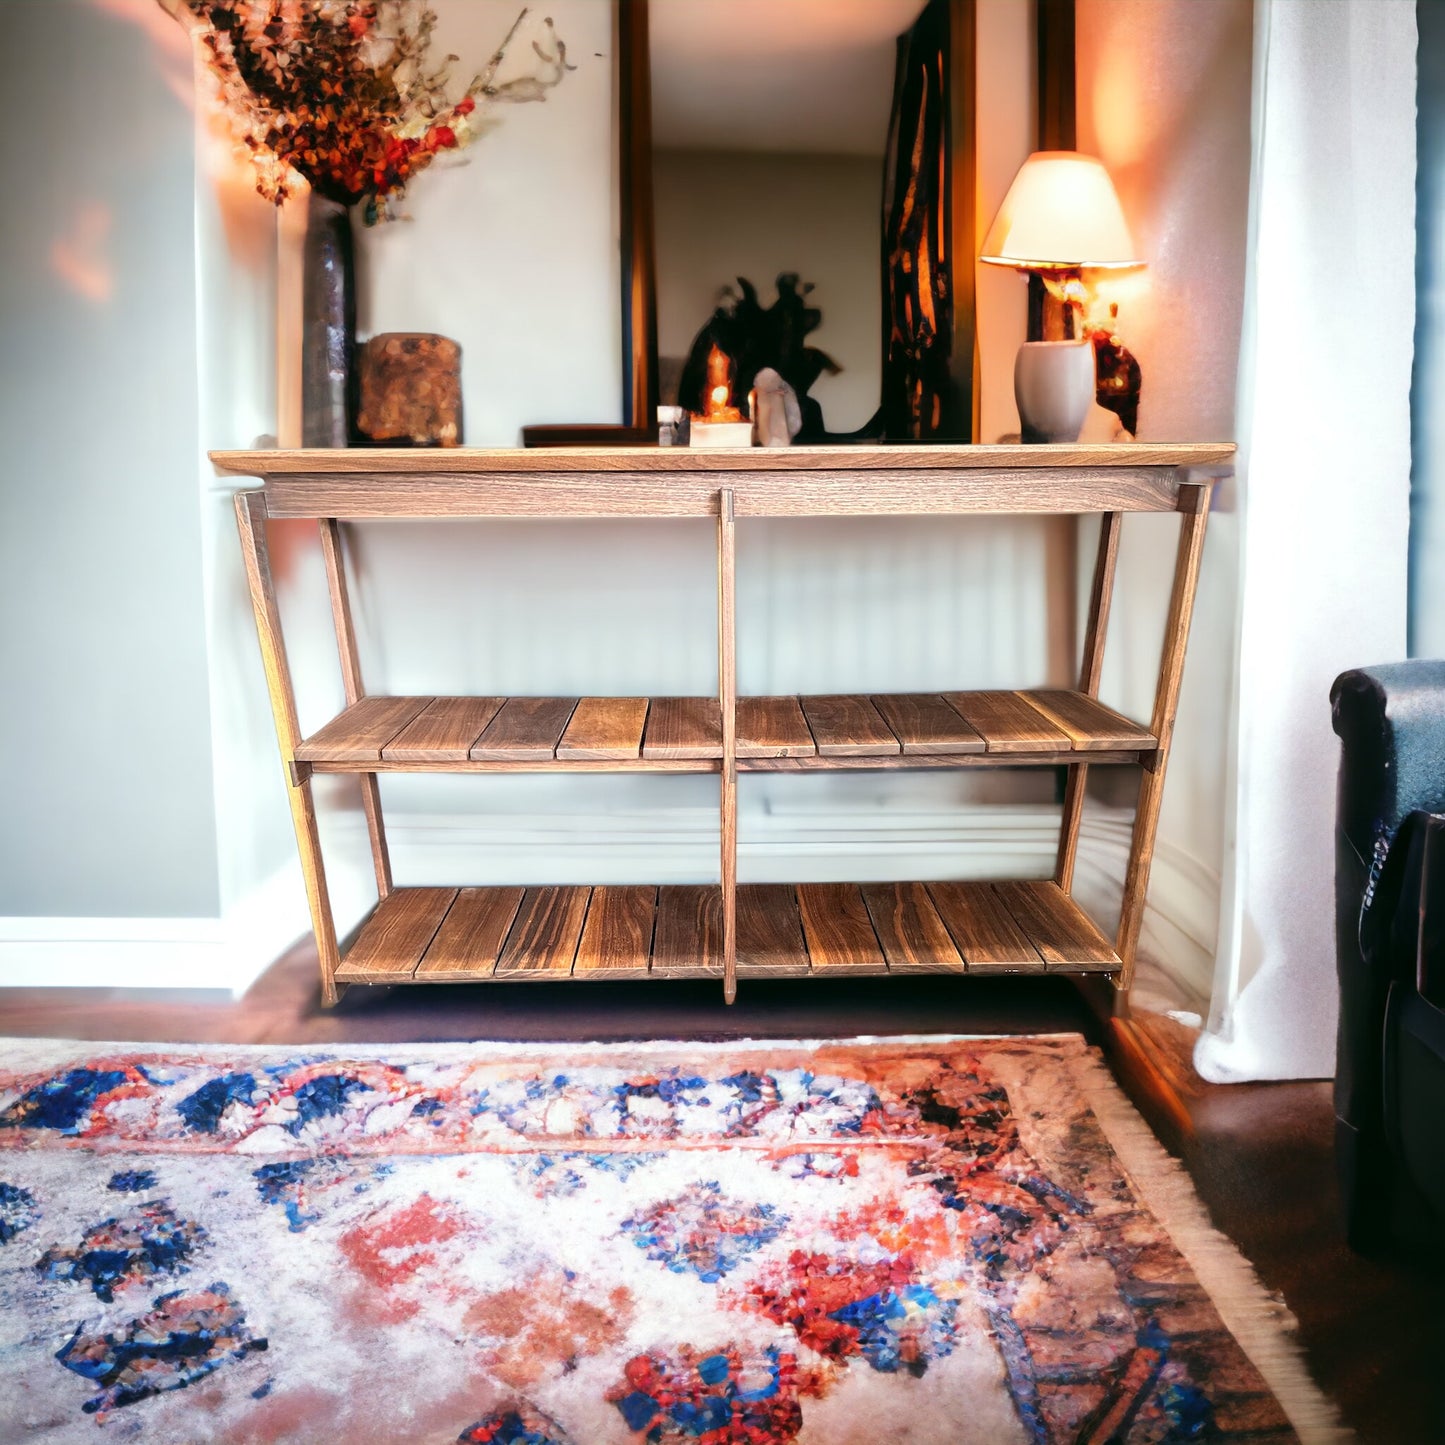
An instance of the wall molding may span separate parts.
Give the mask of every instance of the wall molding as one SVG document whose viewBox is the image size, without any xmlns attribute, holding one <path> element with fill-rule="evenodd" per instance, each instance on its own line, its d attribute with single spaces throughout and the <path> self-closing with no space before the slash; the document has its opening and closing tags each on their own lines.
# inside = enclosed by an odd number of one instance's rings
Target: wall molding
<svg viewBox="0 0 1445 1445">
<path fill-rule="evenodd" d="M 596 814 L 460 815 L 403 814 L 388 819 L 388 836 L 397 884 L 597 882 L 699 883 L 716 878 L 717 814 L 711 807 Z M 0 986 L 70 986 L 223 990 L 238 995 L 310 929 L 299 867 L 293 862 L 220 919 L 0 919 Z M 1047 876 L 1053 865 L 1059 813 L 1051 806 L 1012 805 L 961 810 L 785 808 L 774 805 L 747 811 L 740 822 L 739 873 L 742 881 L 818 881 L 841 877 L 884 880 L 957 875 L 984 877 Z M 1140 955 L 1163 971 L 1184 1007 L 1208 996 L 1219 902 L 1219 876 L 1176 847 L 1161 844 L 1156 852 Z M 1090 806 L 1083 823 L 1075 891 L 1107 929 L 1114 925 L 1130 835 L 1131 811 Z M 362 815 L 349 811 L 329 820 L 328 878 L 338 930 L 342 935 L 362 918 L 376 896 Z"/>
<path fill-rule="evenodd" d="M 220 991 L 239 997 L 268 967 L 310 929 L 299 863 L 284 867 L 222 917 L 160 918 L 0 918 L 0 987 L 84 987 Z"/>
</svg>

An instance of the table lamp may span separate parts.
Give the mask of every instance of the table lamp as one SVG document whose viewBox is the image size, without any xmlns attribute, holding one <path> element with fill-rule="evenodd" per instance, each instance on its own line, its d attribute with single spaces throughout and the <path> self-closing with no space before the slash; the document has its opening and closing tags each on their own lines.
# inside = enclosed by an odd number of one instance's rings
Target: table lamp
<svg viewBox="0 0 1445 1445">
<path fill-rule="evenodd" d="M 1029 156 L 1016 175 L 985 239 L 981 261 L 1038 276 L 1049 292 L 1064 304 L 1067 341 L 1043 341 L 1039 309 L 1031 308 L 1029 337 L 1018 352 L 1013 379 L 1024 442 L 1076 442 L 1096 393 L 1095 348 L 1073 325 L 1074 310 L 1082 297 L 1081 274 L 1084 270 L 1133 270 L 1146 264 L 1137 256 L 1114 186 L 1103 164 L 1095 158 L 1072 151 L 1040 151 Z"/>
</svg>

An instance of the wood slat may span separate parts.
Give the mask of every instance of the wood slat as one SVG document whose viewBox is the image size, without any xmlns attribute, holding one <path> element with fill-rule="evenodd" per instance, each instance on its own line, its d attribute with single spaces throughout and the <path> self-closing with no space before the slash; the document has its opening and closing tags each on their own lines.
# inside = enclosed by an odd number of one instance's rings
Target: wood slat
<svg viewBox="0 0 1445 1445">
<path fill-rule="evenodd" d="M 945 693 L 944 699 L 984 741 L 987 752 L 1043 752 L 1071 749 L 1070 736 L 1043 715 L 1017 691 L 981 691 Z"/>
<path fill-rule="evenodd" d="M 648 973 L 652 948 L 658 889 L 652 886 L 607 886 L 595 886 L 573 966 L 573 976 L 577 978 L 604 979 L 645 977 Z"/>
<path fill-rule="evenodd" d="M 867 697 L 848 695 L 805 696 L 799 700 L 819 755 L 826 756 L 874 756 L 900 753 L 900 743 Z"/>
<path fill-rule="evenodd" d="M 980 753 L 985 751 L 985 741 L 938 695 L 894 695 L 874 695 L 872 700 L 879 713 L 898 738 L 904 754 L 951 754 Z"/>
<path fill-rule="evenodd" d="M 703 759 L 720 757 L 722 745 L 722 728 L 719 701 L 714 698 L 690 697 L 653 698 L 647 717 L 641 755 L 649 759 Z"/>
<path fill-rule="evenodd" d="M 660 887 L 653 945 L 652 976 L 687 977 L 721 977 L 723 973 L 723 929 L 721 888 L 716 885 L 678 885 Z"/>
<path fill-rule="evenodd" d="M 862 885 L 861 892 L 890 972 L 965 972 L 965 965 L 925 886 L 920 883 L 873 883 Z"/>
<path fill-rule="evenodd" d="M 816 755 L 816 747 L 797 696 L 781 697 L 747 697 L 736 700 L 737 757 L 786 757 Z"/>
<path fill-rule="evenodd" d="M 639 756 L 648 706 L 647 698 L 587 697 L 579 701 L 556 748 L 558 759 L 597 760 L 635 758 Z"/>
<path fill-rule="evenodd" d="M 964 959 L 970 973 L 1009 972 L 1043 973 L 1046 964 L 990 884 L 983 882 L 931 882 L 926 886 L 942 919 Z"/>
<path fill-rule="evenodd" d="M 367 696 L 348 708 L 297 747 L 297 760 L 381 761 L 382 749 L 433 700 L 429 697 L 403 697 Z"/>
<path fill-rule="evenodd" d="M 739 974 L 763 977 L 798 976 L 809 972 L 809 962 L 795 890 L 792 885 L 748 884 L 737 888 L 737 953 Z"/>
<path fill-rule="evenodd" d="M 539 761 L 552 758 L 577 703 L 575 698 L 510 697 L 470 750 L 469 757 L 479 760 Z"/>
<path fill-rule="evenodd" d="M 434 699 L 381 750 L 381 757 L 388 761 L 465 761 L 471 749 L 505 702 L 503 697 L 439 697 Z"/>
<path fill-rule="evenodd" d="M 592 889 L 585 886 L 544 886 L 527 888 L 495 969 L 496 976 L 567 975 L 571 972 Z"/>
<path fill-rule="evenodd" d="M 458 893 L 454 888 L 406 888 L 394 891 L 381 901 L 342 960 L 336 974 L 337 981 L 405 979 L 411 977 Z"/>
<path fill-rule="evenodd" d="M 1101 702 L 1082 693 L 1066 690 L 1038 690 L 1022 693 L 1023 698 L 1066 733 L 1077 751 L 1103 751 L 1128 748 L 1137 749 L 1154 748 L 1156 740 L 1151 732 Z"/>
<path fill-rule="evenodd" d="M 525 890 L 521 887 L 461 888 L 415 971 L 414 978 L 420 982 L 461 982 L 491 977 L 521 903 Z"/>
<path fill-rule="evenodd" d="M 886 971 L 886 962 L 858 886 L 853 884 L 804 884 L 797 887 L 798 901 L 813 974 Z"/>
<path fill-rule="evenodd" d="M 1109 943 L 1079 906 L 1051 880 L 999 882 L 994 885 L 995 892 L 1028 937 L 1048 968 L 1069 971 L 1113 971 L 1119 968 L 1119 959 Z"/>
<path fill-rule="evenodd" d="M 461 889 L 413 975 L 419 983 L 437 984 L 462 983 L 492 976 L 525 891 L 519 887 L 492 887 L 488 889 Z"/>
</svg>

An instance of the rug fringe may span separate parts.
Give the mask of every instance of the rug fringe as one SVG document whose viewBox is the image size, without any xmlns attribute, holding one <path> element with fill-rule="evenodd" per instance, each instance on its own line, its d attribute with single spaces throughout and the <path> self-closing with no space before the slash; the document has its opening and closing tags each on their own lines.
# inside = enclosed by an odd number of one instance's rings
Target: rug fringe
<svg viewBox="0 0 1445 1445">
<path fill-rule="evenodd" d="M 1304 1445 L 1343 1445 L 1356 1439 L 1354 1432 L 1342 1424 L 1338 1411 L 1310 1377 L 1297 1336 L 1298 1323 L 1280 1296 L 1268 1290 L 1240 1249 L 1213 1225 L 1182 1163 L 1169 1155 L 1114 1081 L 1102 1059 L 1091 1053 L 1074 1060 L 1077 1082 L 1139 1197 L 1171 1237 L 1218 1310 L 1220 1316 L 1278 1400 Z"/>
</svg>

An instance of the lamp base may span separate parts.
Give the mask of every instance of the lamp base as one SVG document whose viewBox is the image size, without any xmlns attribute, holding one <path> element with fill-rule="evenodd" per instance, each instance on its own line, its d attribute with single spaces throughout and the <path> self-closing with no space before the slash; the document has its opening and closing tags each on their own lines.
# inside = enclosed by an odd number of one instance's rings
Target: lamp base
<svg viewBox="0 0 1445 1445">
<path fill-rule="evenodd" d="M 1094 347 L 1090 341 L 1025 341 L 1017 355 L 1014 374 L 1015 394 L 1021 425 L 1021 437 L 1025 443 L 1067 443 L 1076 441 L 1095 398 L 1096 380 Z"/>
</svg>

